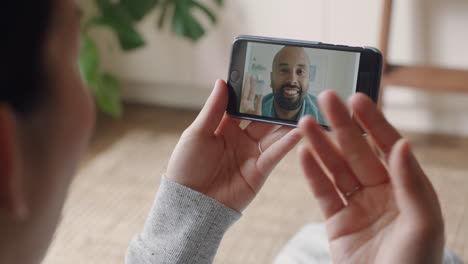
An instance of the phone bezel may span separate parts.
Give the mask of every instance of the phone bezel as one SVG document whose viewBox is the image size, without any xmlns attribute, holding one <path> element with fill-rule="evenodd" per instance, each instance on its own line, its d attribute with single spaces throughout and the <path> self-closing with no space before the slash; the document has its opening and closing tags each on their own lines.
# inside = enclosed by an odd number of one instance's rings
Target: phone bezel
<svg viewBox="0 0 468 264">
<path fill-rule="evenodd" d="M 249 42 L 253 42 L 270 44 L 296 46 L 310 48 L 333 50 L 343 51 L 358 52 L 361 54 L 360 58 L 356 92 L 361 92 L 366 94 L 377 104 L 379 96 L 380 81 L 382 72 L 382 55 L 379 50 L 373 47 L 354 47 L 342 45 L 337 45 L 311 41 L 284 39 L 244 35 L 235 38 L 233 42 L 227 81 L 229 92 L 229 99 L 227 112 L 231 117 L 282 125 L 297 127 L 297 121 L 286 120 L 249 114 L 239 112 L 239 98 L 243 83 L 247 44 Z M 370 85 L 363 85 L 364 78 L 369 78 Z M 233 72 L 237 72 L 237 80 L 232 80 L 231 76 L 234 76 Z M 328 129 L 327 125 L 322 127 Z"/>
</svg>

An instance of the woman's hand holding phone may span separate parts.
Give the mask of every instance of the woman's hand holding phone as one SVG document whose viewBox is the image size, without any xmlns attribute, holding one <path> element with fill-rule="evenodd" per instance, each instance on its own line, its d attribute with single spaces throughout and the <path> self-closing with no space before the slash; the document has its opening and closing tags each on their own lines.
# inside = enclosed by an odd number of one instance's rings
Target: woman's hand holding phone
<svg viewBox="0 0 468 264">
<path fill-rule="evenodd" d="M 384 157 L 384 161 L 380 160 L 363 136 L 361 131 L 349 115 L 349 111 L 333 92 L 328 91 L 319 96 L 319 104 L 329 123 L 336 138 L 337 144 L 332 143 L 317 123 L 310 117 L 303 118 L 299 125 L 308 142 L 300 151 L 300 158 L 305 174 L 325 216 L 333 263 L 441 263 L 444 243 L 443 219 L 437 197 L 432 185 L 418 164 L 411 151 L 409 145 L 385 119 L 374 103 L 366 95 L 358 94 L 351 96 L 350 105 L 356 119 L 372 138 Z M 331 179 L 327 175 L 324 168 L 328 171 Z"/>
<path fill-rule="evenodd" d="M 228 116 L 225 112 L 228 101 L 228 89 L 224 81 L 218 80 L 212 93 L 197 118 L 183 133 L 170 159 L 167 170 L 167 177 L 176 182 L 186 186 L 213 198 L 227 206 L 240 212 L 251 202 L 262 186 L 269 174 L 275 166 L 298 142 L 301 138 L 300 130 L 287 127 L 276 129 L 277 126 L 265 123 L 252 122 L 244 130 L 239 127 L 239 121 Z"/>
<path fill-rule="evenodd" d="M 319 103 L 336 137 L 337 146 L 326 135 L 322 128 L 310 117 L 302 118 L 298 129 L 283 127 L 275 130 L 276 126 L 270 124 L 253 122 L 244 129 L 239 128 L 239 122 L 225 114 L 228 90 L 224 81 L 217 81 L 215 88 L 196 120 L 184 132 L 173 153 L 167 169 L 167 177 L 178 183 L 193 189 L 213 198 L 231 208 L 240 212 L 253 200 L 271 171 L 281 158 L 297 144 L 303 133 L 309 142 L 300 152 L 300 160 L 313 192 L 317 199 L 326 219 L 333 263 L 441 263 L 444 241 L 443 220 L 440 207 L 434 189 L 412 154 L 409 145 L 387 121 L 368 97 L 362 94 L 353 95 L 350 102 L 355 117 L 372 138 L 385 158 L 382 162 L 362 135 L 361 131 L 349 116 L 349 111 L 333 92 L 326 92 L 319 97 Z M 320 163 L 328 170 L 329 178 Z"/>
</svg>

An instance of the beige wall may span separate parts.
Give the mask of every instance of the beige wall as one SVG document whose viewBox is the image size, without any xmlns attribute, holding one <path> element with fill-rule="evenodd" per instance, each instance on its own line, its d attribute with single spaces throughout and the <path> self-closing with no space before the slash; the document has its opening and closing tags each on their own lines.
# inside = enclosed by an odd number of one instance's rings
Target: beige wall
<svg viewBox="0 0 468 264">
<path fill-rule="evenodd" d="M 215 27 L 208 26 L 209 30 L 207 36 L 196 44 L 172 36 L 167 28 L 162 32 L 155 30 L 155 14 L 147 18 L 140 27 L 145 34 L 148 44 L 145 48 L 135 52 L 122 54 L 115 45 L 110 43 L 110 36 L 101 32 L 96 32 L 101 37 L 100 46 L 106 49 L 105 60 L 105 67 L 118 74 L 126 80 L 124 95 L 128 100 L 196 108 L 200 107 L 209 93 L 216 78 L 226 78 L 232 39 L 238 34 L 248 34 L 301 39 L 352 45 L 377 46 L 382 0 L 293 0 L 289 1 L 275 0 L 226 0 L 224 8 L 218 12 L 220 19 L 219 24 Z M 417 63 L 430 63 L 468 69 L 468 0 L 395 0 L 392 38 L 389 57 L 392 62 L 412 64 Z M 401 88 L 389 91 L 385 99 L 390 119 L 400 127 L 414 130 L 447 131 L 438 129 L 438 122 L 446 122 L 450 118 L 455 123 L 467 123 L 466 120 L 454 118 L 453 111 L 460 112 L 461 109 L 450 109 L 451 99 L 438 100 L 439 96 L 425 93 L 418 93 Z M 458 99 L 461 107 L 468 105 L 468 96 L 452 95 Z M 468 134 L 468 129 L 459 126 L 451 133 Z M 398 116 L 402 111 L 394 111 L 404 109 L 404 119 Z M 453 114 L 447 119 L 444 113 Z M 468 106 L 461 110 L 468 113 Z M 419 108 L 411 112 L 410 107 Z M 402 106 L 408 104 L 408 109 Z"/>
</svg>

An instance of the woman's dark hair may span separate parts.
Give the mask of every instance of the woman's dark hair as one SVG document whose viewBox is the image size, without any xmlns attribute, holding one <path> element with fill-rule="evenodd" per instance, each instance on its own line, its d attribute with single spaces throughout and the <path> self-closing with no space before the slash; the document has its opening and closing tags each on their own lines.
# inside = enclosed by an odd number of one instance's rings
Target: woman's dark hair
<svg viewBox="0 0 468 264">
<path fill-rule="evenodd" d="M 0 103 L 7 103 L 19 114 L 27 115 L 44 100 L 48 92 L 47 89 L 44 67 L 44 47 L 47 36 L 52 8 L 53 0 L 11 0 L 2 2 L 2 11 L 0 11 L 0 34 L 2 37 L 0 44 Z"/>
</svg>

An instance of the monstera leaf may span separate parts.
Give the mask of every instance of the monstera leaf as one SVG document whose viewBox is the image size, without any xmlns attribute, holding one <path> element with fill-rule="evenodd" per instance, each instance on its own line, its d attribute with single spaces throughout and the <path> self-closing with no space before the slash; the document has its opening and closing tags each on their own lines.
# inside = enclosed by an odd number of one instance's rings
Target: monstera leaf
<svg viewBox="0 0 468 264">
<path fill-rule="evenodd" d="M 102 73 L 99 68 L 100 64 L 99 60 L 98 51 L 94 43 L 88 35 L 83 35 L 82 38 L 81 51 L 81 55 L 78 62 L 80 71 L 82 78 L 87 84 L 93 93 L 95 98 L 96 103 L 102 111 L 112 116 L 117 117 L 121 115 L 122 109 L 120 99 L 119 82 L 115 77 L 108 73 Z"/>
<path fill-rule="evenodd" d="M 121 5 L 123 9 L 127 10 L 130 15 L 134 21 L 138 22 L 142 20 L 148 12 L 152 10 L 158 3 L 158 1 L 156 0 L 120 0 L 120 5 Z"/>
<path fill-rule="evenodd" d="M 142 35 L 135 29 L 138 23 L 150 12 L 158 7 L 162 9 L 158 21 L 158 27 L 162 28 L 170 10 L 173 10 L 171 21 L 171 29 L 174 34 L 195 41 L 199 40 L 206 32 L 203 26 L 191 13 L 195 10 L 200 10 L 214 25 L 217 21 L 216 17 L 211 9 L 204 5 L 194 0 L 94 0 L 92 5 L 96 15 L 86 16 L 86 21 L 83 21 L 82 43 L 81 52 L 79 60 L 79 66 L 82 77 L 94 94 L 96 103 L 102 111 L 112 116 L 117 117 L 121 115 L 122 107 L 120 96 L 120 83 L 118 79 L 110 73 L 102 72 L 100 68 L 100 60 L 99 51 L 89 33 L 90 29 L 96 27 L 108 27 L 116 36 L 120 47 L 125 51 L 131 51 L 139 48 L 145 46 L 145 41 Z M 218 7 L 222 6 L 224 0 L 214 0 Z"/>
<path fill-rule="evenodd" d="M 197 9 L 201 11 L 208 17 L 213 24 L 216 24 L 217 20 L 212 10 L 206 6 L 196 1 L 192 0 L 173 0 L 171 1 L 166 1 L 163 5 L 160 19 L 158 23 L 158 27 L 161 28 L 164 26 L 165 19 L 170 6 L 172 5 L 173 9 L 173 13 L 172 17 L 171 26 L 172 32 L 178 35 L 189 39 L 193 41 L 199 40 L 205 33 L 205 29 L 201 24 L 192 14 L 193 11 Z M 223 0 L 215 0 L 216 4 L 220 6 L 223 4 Z"/>
<path fill-rule="evenodd" d="M 144 46 L 145 44 L 144 40 L 141 34 L 134 29 L 136 21 L 134 19 L 131 12 L 123 5 L 124 2 L 113 3 L 109 0 L 96 0 L 96 3 L 100 11 L 100 16 L 95 19 L 95 24 L 99 25 L 107 26 L 116 34 L 119 41 L 122 49 L 127 51 L 135 49 Z"/>
</svg>

